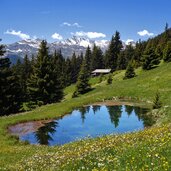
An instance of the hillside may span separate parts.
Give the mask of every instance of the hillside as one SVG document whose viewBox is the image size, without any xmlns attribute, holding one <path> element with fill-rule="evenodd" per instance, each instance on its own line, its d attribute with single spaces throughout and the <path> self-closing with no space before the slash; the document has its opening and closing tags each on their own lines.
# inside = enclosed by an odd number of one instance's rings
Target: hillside
<svg viewBox="0 0 171 171">
<path fill-rule="evenodd" d="M 146 170 L 150 169 L 155 170 L 169 170 L 169 166 L 171 165 L 171 157 L 170 153 L 171 143 L 171 135 L 169 122 L 171 122 L 171 80 L 171 63 L 162 63 L 160 66 L 149 71 L 144 71 L 139 68 L 136 71 L 137 77 L 123 81 L 123 78 L 125 71 L 116 71 L 113 75 L 113 82 L 111 85 L 107 85 L 105 80 L 100 83 L 98 83 L 99 78 L 93 78 L 91 82 L 94 89 L 88 93 L 72 99 L 71 97 L 74 90 L 74 85 L 70 86 L 65 89 L 65 99 L 60 103 L 43 106 L 32 111 L 20 114 L 0 118 L 0 142 L 1 146 L 0 151 L 0 168 L 12 170 L 20 168 L 20 170 L 25 170 L 29 168 L 35 170 L 39 168 L 39 170 L 54 170 L 57 168 L 60 170 L 78 170 L 76 169 L 85 170 L 86 167 L 90 170 L 109 170 L 114 168 L 116 170 Z M 153 117 L 155 117 L 156 123 L 153 127 L 136 133 L 113 136 L 108 136 L 91 140 L 87 140 L 69 144 L 59 147 L 35 146 L 20 142 L 15 138 L 7 134 L 7 126 L 13 124 L 25 121 L 53 118 L 69 113 L 74 108 L 95 102 L 109 99 L 118 98 L 135 99 L 133 100 L 145 101 L 151 104 L 157 91 L 160 92 L 162 107 L 160 110 L 152 110 Z"/>
</svg>

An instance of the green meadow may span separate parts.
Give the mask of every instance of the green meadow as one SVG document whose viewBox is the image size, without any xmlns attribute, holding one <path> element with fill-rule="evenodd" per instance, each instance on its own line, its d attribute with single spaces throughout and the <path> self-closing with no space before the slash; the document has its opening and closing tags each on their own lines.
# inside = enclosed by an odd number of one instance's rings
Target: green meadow
<svg viewBox="0 0 171 171">
<path fill-rule="evenodd" d="M 106 84 L 106 80 L 107 76 L 104 76 L 100 82 L 98 77 L 92 78 L 90 81 L 93 90 L 76 98 L 71 98 L 75 88 L 74 84 L 65 89 L 65 98 L 59 103 L 51 104 L 36 108 L 32 111 L 3 117 L 0 118 L 0 170 L 68 170 L 113 170 L 131 170 L 154 171 L 171 170 L 171 117 L 171 63 L 161 63 L 160 66 L 149 71 L 144 71 L 140 68 L 136 70 L 136 77 L 131 79 L 123 80 L 125 72 L 124 70 L 113 72 L 113 83 L 109 85 Z M 111 135 L 93 139 L 87 139 L 61 146 L 55 146 L 51 147 L 38 145 L 31 145 L 26 142 L 19 142 L 18 138 L 9 134 L 7 129 L 9 125 L 24 122 L 36 120 L 44 120 L 61 116 L 71 112 L 74 108 L 100 101 L 118 99 L 124 99 L 144 102 L 151 106 L 152 106 L 157 90 L 160 94 L 160 99 L 162 103 L 162 107 L 151 111 L 151 115 L 155 121 L 154 125 L 142 131 L 119 135 Z"/>
</svg>

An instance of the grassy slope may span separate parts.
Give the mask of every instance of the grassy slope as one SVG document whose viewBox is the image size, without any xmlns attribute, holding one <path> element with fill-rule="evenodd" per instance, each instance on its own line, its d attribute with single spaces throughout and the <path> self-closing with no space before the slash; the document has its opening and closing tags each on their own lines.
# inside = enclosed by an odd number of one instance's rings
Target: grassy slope
<svg viewBox="0 0 171 171">
<path fill-rule="evenodd" d="M 83 96 L 77 98 L 71 99 L 72 93 L 74 89 L 74 86 L 70 86 L 65 90 L 66 96 L 62 103 L 48 105 L 38 108 L 33 111 L 21 114 L 0 118 L 0 171 L 3 168 L 9 168 L 18 167 L 21 165 L 20 160 L 22 161 L 23 167 L 39 167 L 45 165 L 43 168 L 50 167 L 49 164 L 51 165 L 51 169 L 57 165 L 57 160 L 55 157 L 59 156 L 59 152 L 63 156 L 63 160 L 65 163 L 63 167 L 68 170 L 68 166 L 73 158 L 73 156 L 79 156 L 81 153 L 81 159 L 75 158 L 74 161 L 77 169 L 79 166 L 84 168 L 88 161 L 94 162 L 95 159 L 99 157 L 99 164 L 104 156 L 111 156 L 109 160 L 113 161 L 114 164 L 119 163 L 117 170 L 121 167 L 126 169 L 127 166 L 133 159 L 134 165 L 128 166 L 128 170 L 135 166 L 139 165 L 139 161 L 136 159 L 136 155 L 141 154 L 138 150 L 142 151 L 142 159 L 149 151 L 149 158 L 144 158 L 145 165 L 155 165 L 157 160 L 167 167 L 169 161 L 171 165 L 171 154 L 167 151 L 171 145 L 168 140 L 170 140 L 170 130 L 166 125 L 162 128 L 153 128 L 141 133 L 133 134 L 128 135 L 128 138 L 124 136 L 114 137 L 107 137 L 108 141 L 104 138 L 75 143 L 71 145 L 66 145 L 63 147 L 49 147 L 26 145 L 9 136 L 6 129 L 8 125 L 23 121 L 53 118 L 67 113 L 76 107 L 105 99 L 109 99 L 114 96 L 121 97 L 131 97 L 146 101 L 152 101 L 157 89 L 161 94 L 161 98 L 164 107 L 161 110 L 159 114 L 163 114 L 158 121 L 158 123 L 170 123 L 171 119 L 171 103 L 170 105 L 171 97 L 171 64 L 163 64 L 159 67 L 150 71 L 143 71 L 140 69 L 137 70 L 138 77 L 128 80 L 122 80 L 125 71 L 119 71 L 115 73 L 113 78 L 114 80 L 112 85 L 106 85 L 106 82 L 99 83 L 97 78 L 92 79 L 91 81 L 94 85 L 95 89 Z M 91 169 L 95 167 L 104 168 L 110 168 L 113 164 L 105 165 L 102 161 L 100 165 L 96 164 L 92 165 Z M 98 143 L 100 145 L 92 148 L 88 154 L 86 151 L 86 146 L 91 146 Z M 115 152 L 112 145 L 108 146 L 105 142 L 112 142 L 113 145 L 118 146 Z M 34 158 L 37 153 L 40 157 L 40 161 Z M 51 162 L 49 156 L 46 157 L 45 154 L 53 155 Z M 74 147 L 77 151 L 77 152 L 70 154 Z M 152 155 L 156 152 L 157 157 L 159 154 L 159 159 Z M 121 140 L 121 145 L 119 147 L 117 141 Z M 156 144 L 150 148 L 149 143 Z M 109 152 L 101 150 L 106 148 L 110 151 Z M 135 143 L 131 144 L 133 138 L 135 139 Z M 162 154 L 163 149 L 167 153 Z M 62 167 L 62 161 L 58 163 Z M 130 162 L 124 163 L 125 159 Z M 153 133 L 156 132 L 156 139 Z M 161 146 L 159 149 L 158 146 L 161 142 Z M 147 145 L 150 149 L 145 149 Z M 27 166 L 25 161 L 29 161 Z M 152 149 L 156 147 L 156 151 Z M 122 152 L 122 156 L 118 153 Z M 118 157 L 114 157 L 116 153 Z M 148 141 L 145 139 L 148 137 Z M 105 158 L 104 161 L 108 159 Z M 18 166 L 17 163 L 20 163 Z M 147 137 L 143 137 L 147 135 Z"/>
</svg>

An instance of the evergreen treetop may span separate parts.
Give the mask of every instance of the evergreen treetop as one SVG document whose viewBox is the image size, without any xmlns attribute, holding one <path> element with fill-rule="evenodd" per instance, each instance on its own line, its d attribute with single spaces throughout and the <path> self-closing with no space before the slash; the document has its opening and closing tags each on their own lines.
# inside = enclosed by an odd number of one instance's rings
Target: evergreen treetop
<svg viewBox="0 0 171 171">
<path fill-rule="evenodd" d="M 122 48 L 123 48 L 122 43 L 122 41 L 120 39 L 120 33 L 117 31 L 116 31 L 114 36 L 112 36 L 112 38 L 110 42 L 109 47 L 106 53 L 105 60 L 105 64 L 106 68 L 111 68 L 113 72 L 114 71 L 117 69 L 117 61 Z"/>
<path fill-rule="evenodd" d="M 142 68 L 145 70 L 149 70 L 153 68 L 160 63 L 160 57 L 158 55 L 157 56 L 153 47 L 146 49 L 146 51 L 144 53 L 143 57 L 143 61 Z"/>
<path fill-rule="evenodd" d="M 163 55 L 163 60 L 166 62 L 171 62 L 171 42 L 168 42 L 164 50 Z"/>
<path fill-rule="evenodd" d="M 126 70 L 125 74 L 124 79 L 128 79 L 132 78 L 136 76 L 132 62 L 129 62 L 129 63 Z"/>
<path fill-rule="evenodd" d="M 87 71 L 87 65 L 85 61 L 85 59 L 82 64 L 81 69 L 79 73 L 78 79 L 76 85 L 76 89 L 75 94 L 83 94 L 89 91 L 90 90 L 89 77 L 89 73 Z"/>
</svg>

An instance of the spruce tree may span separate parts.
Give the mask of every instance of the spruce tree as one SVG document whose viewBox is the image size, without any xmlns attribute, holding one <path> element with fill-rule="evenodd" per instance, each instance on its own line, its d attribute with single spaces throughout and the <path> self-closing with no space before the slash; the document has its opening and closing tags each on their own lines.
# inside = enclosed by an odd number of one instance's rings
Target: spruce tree
<svg viewBox="0 0 171 171">
<path fill-rule="evenodd" d="M 118 57 L 117 65 L 117 69 L 126 69 L 126 67 L 127 67 L 129 62 L 134 59 L 134 56 L 135 52 L 133 51 L 135 51 L 132 45 L 130 44 L 131 45 L 127 45 L 124 51 L 122 51 Z"/>
<path fill-rule="evenodd" d="M 171 62 L 171 42 L 168 42 L 164 50 L 163 56 L 163 60 L 166 62 Z"/>
<path fill-rule="evenodd" d="M 87 72 L 91 73 L 91 69 L 90 71 L 91 67 L 91 65 L 92 53 L 90 47 L 88 46 L 86 50 L 85 57 L 84 56 L 85 60 L 85 61 L 87 65 Z"/>
<path fill-rule="evenodd" d="M 122 51 L 119 56 L 118 58 L 117 65 L 117 70 L 121 70 L 126 69 L 127 65 L 127 61 L 125 53 L 125 51 Z"/>
<path fill-rule="evenodd" d="M 134 54 L 135 66 L 136 68 L 142 65 L 142 62 L 143 54 L 145 50 L 146 46 L 146 42 L 144 41 L 138 40 L 140 41 L 136 42 L 136 45 L 134 50 Z"/>
<path fill-rule="evenodd" d="M 94 46 L 92 52 L 91 67 L 91 71 L 96 70 L 94 69 L 99 69 L 104 68 L 103 55 L 103 53 L 101 49 L 94 44 Z"/>
<path fill-rule="evenodd" d="M 5 50 L 5 46 L 0 44 L 0 57 L 3 56 L 6 51 Z M 0 40 L 1 42 L 1 38 Z"/>
<path fill-rule="evenodd" d="M 17 78 L 13 73 L 10 67 L 10 62 L 9 58 L 0 58 L 0 115 L 6 115 L 11 113 L 15 113 L 19 111 L 21 104 L 21 88 L 18 82 L 19 82 Z M 5 54 L 4 46 L 2 45 L 0 45 L 0 56 L 3 56 L 4 52 Z"/>
<path fill-rule="evenodd" d="M 81 69 L 82 62 L 83 64 L 84 56 L 82 51 L 81 53 L 78 57 L 78 63 Z"/>
<path fill-rule="evenodd" d="M 85 61 L 85 59 L 82 64 L 81 69 L 79 73 L 78 79 L 76 85 L 76 91 L 74 93 L 75 95 L 79 94 L 83 94 L 89 91 L 90 89 L 89 79 L 89 75 L 87 71 L 87 65 Z"/>
<path fill-rule="evenodd" d="M 22 91 L 19 93 L 21 93 L 23 97 L 23 101 L 27 101 L 29 100 L 27 94 L 27 84 L 28 80 L 30 77 L 32 70 L 31 62 L 29 60 L 27 55 L 25 55 L 25 56 L 22 64 L 20 60 L 21 59 L 18 59 L 16 64 L 14 65 L 13 65 L 12 69 L 15 75 L 18 77 L 20 86 L 22 87 Z"/>
<path fill-rule="evenodd" d="M 143 57 L 143 61 L 142 68 L 145 70 L 149 70 L 153 68 L 160 63 L 160 59 L 158 55 L 157 56 L 153 48 L 151 47 L 152 48 L 147 48 L 144 53 Z"/>
<path fill-rule="evenodd" d="M 156 47 L 155 52 L 155 54 L 159 57 L 160 61 L 163 57 L 163 51 L 160 45 L 160 44 Z"/>
<path fill-rule="evenodd" d="M 38 52 L 37 58 L 35 62 L 35 64 L 33 68 L 33 72 L 29 80 L 28 85 L 28 91 L 30 96 L 33 101 L 41 101 L 45 103 L 45 104 L 55 102 L 61 99 L 61 93 L 62 89 L 60 84 L 59 83 L 59 77 L 58 79 L 59 74 L 57 70 L 57 69 L 52 66 L 54 61 L 52 63 L 52 58 L 49 56 L 48 51 L 47 43 L 44 39 L 40 44 L 40 48 Z"/>
<path fill-rule="evenodd" d="M 78 73 L 77 76 L 78 79 L 78 75 L 81 68 L 82 62 L 83 64 L 84 57 L 82 51 L 80 55 L 77 55 L 79 56 L 75 59 L 77 59 L 77 67 L 78 65 L 77 70 Z"/>
<path fill-rule="evenodd" d="M 65 86 L 65 60 L 62 54 L 61 49 L 58 53 L 55 49 L 55 51 L 51 58 L 52 58 L 52 65 L 58 69 L 59 72 L 60 70 L 60 77 L 59 75 L 61 83 L 61 84 L 64 88 Z"/>
<path fill-rule="evenodd" d="M 106 53 L 105 60 L 105 64 L 106 68 L 109 68 L 113 70 L 111 71 L 115 71 L 117 68 L 117 63 L 119 55 L 123 46 L 122 45 L 122 41 L 120 39 L 120 33 L 117 31 L 116 31 L 114 36 L 112 36 L 112 38 L 110 42 L 109 47 Z"/>
<path fill-rule="evenodd" d="M 128 79 L 132 78 L 136 76 L 133 65 L 132 66 L 132 62 L 130 62 L 127 67 L 125 74 L 124 79 Z"/>
<path fill-rule="evenodd" d="M 71 71 L 72 73 L 71 61 L 68 57 L 65 62 L 65 75 L 64 73 L 65 79 L 65 87 L 70 85 L 72 81 L 71 80 Z"/>
<path fill-rule="evenodd" d="M 71 74 L 71 79 L 72 83 L 76 83 L 80 69 L 80 63 L 79 65 L 80 62 L 76 56 L 75 52 L 74 52 L 71 59 L 71 65 L 72 69 Z"/>
<path fill-rule="evenodd" d="M 49 102 L 55 102 L 60 101 L 63 97 L 63 88 L 65 87 L 64 82 L 64 73 L 63 68 L 64 66 L 63 61 L 64 63 L 62 55 L 61 58 L 63 60 L 56 60 L 59 58 L 55 58 L 58 56 L 54 57 L 56 56 L 52 57 L 50 65 L 52 70 L 51 73 L 51 85 L 49 89 L 49 93 L 51 94 L 51 101 Z M 61 63 L 62 67 L 60 65 Z"/>
</svg>

